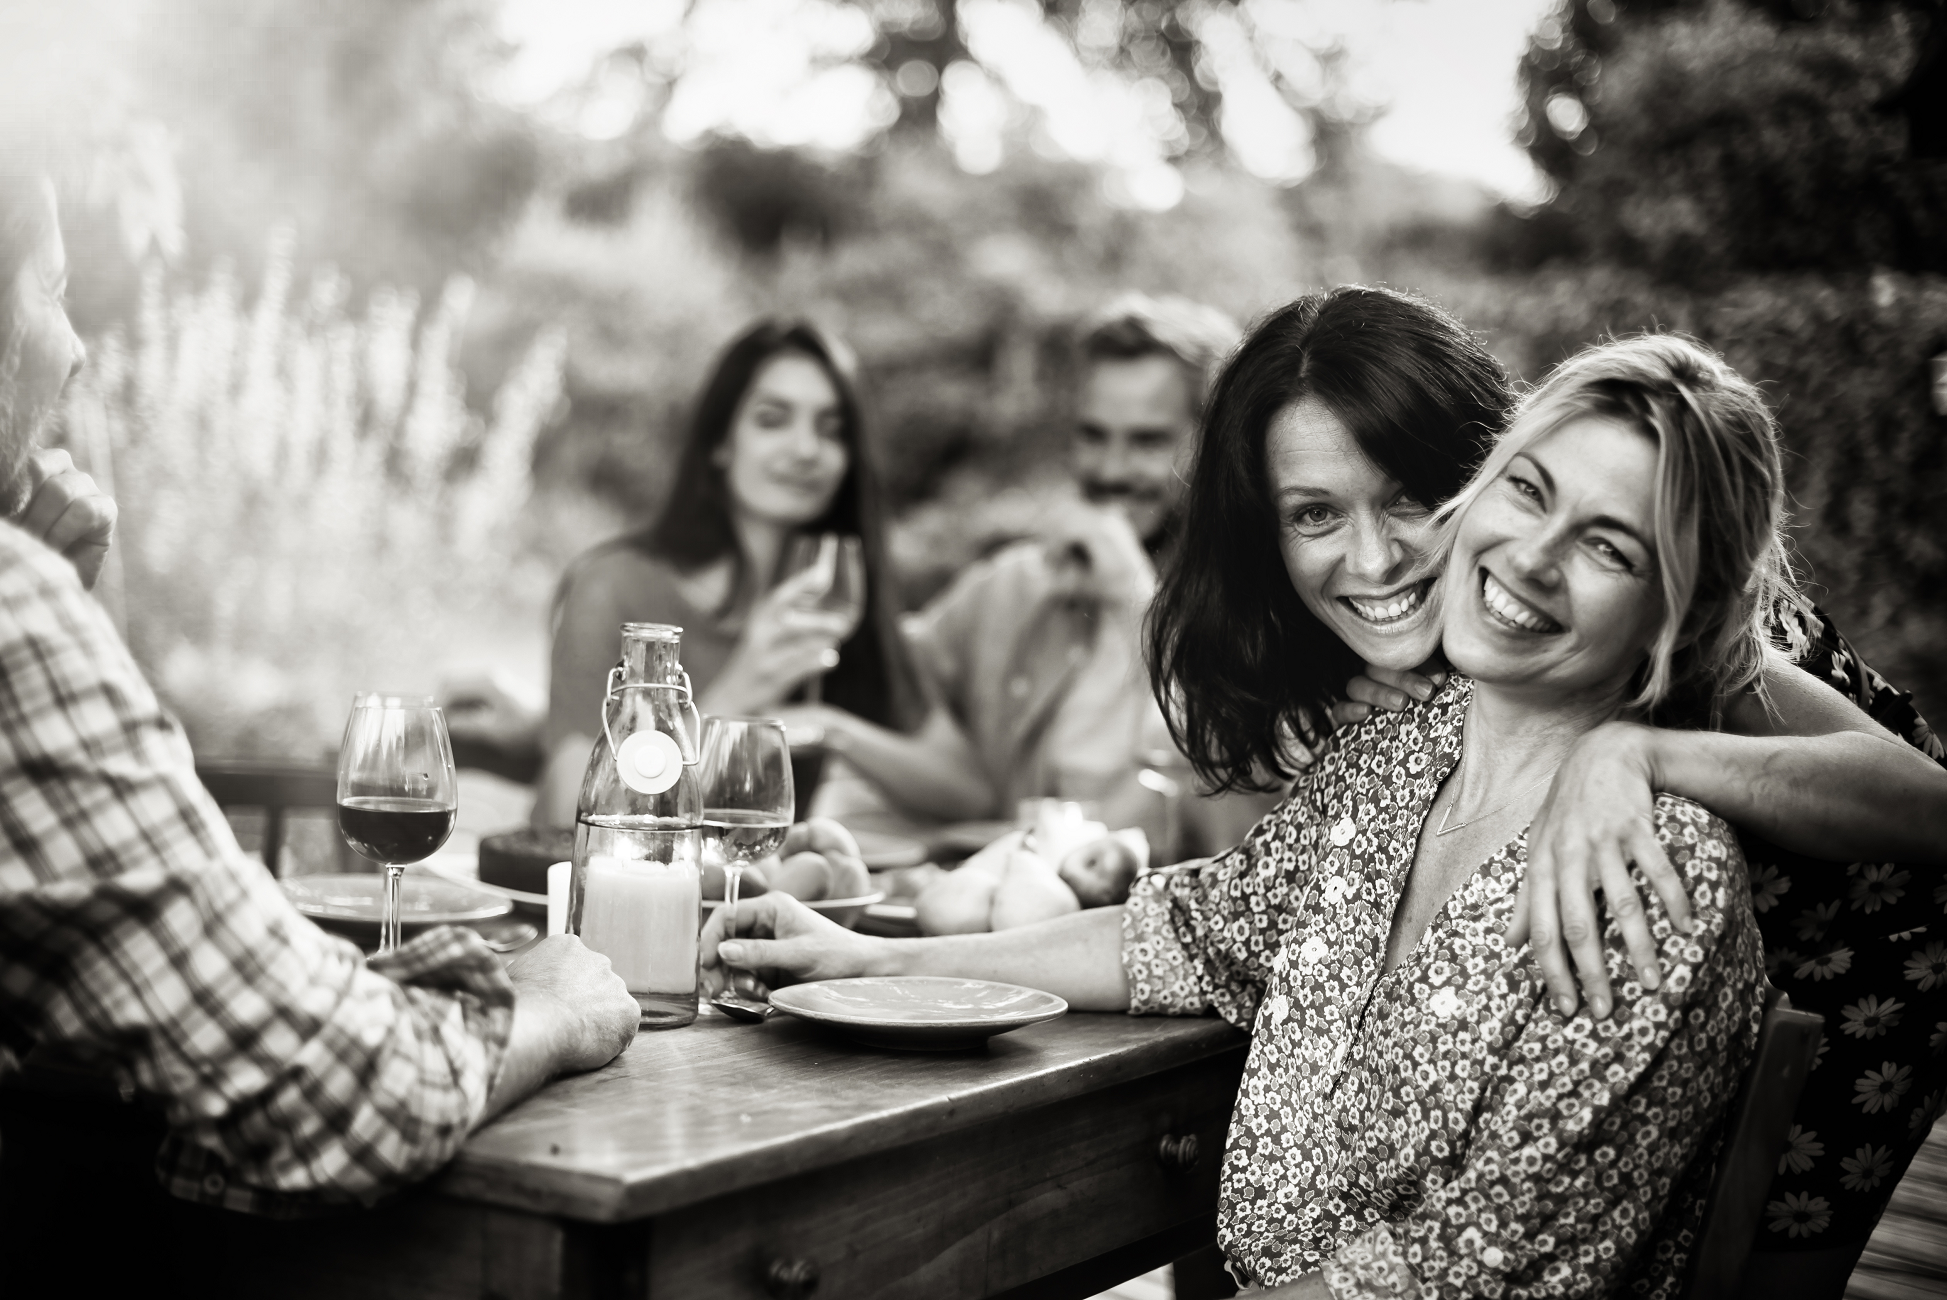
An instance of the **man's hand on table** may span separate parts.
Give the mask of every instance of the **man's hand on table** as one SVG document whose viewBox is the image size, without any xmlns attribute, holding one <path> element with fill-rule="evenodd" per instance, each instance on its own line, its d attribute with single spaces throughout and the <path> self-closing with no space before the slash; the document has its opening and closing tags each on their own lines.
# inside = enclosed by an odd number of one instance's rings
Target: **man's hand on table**
<svg viewBox="0 0 1947 1300">
<path fill-rule="evenodd" d="M 615 1059 L 634 1039 L 641 1011 L 622 978 L 613 972 L 608 958 L 587 948 L 578 937 L 554 934 L 515 958 L 507 970 L 516 992 L 514 1023 L 502 1069 L 494 1084 L 483 1120 L 499 1113 L 557 1075 L 596 1069 Z"/>
<path fill-rule="evenodd" d="M 40 450 L 33 452 L 27 463 L 28 484 L 26 505 L 12 522 L 73 563 L 85 589 L 93 590 L 108 552 L 119 513 L 115 502 L 100 490 L 91 476 L 76 468 L 67 450 Z"/>
</svg>

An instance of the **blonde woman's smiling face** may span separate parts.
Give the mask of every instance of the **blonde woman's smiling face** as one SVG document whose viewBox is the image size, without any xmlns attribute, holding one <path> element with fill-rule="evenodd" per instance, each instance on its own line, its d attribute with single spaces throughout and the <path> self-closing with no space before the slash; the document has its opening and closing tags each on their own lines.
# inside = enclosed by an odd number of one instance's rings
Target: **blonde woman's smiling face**
<svg viewBox="0 0 1947 1300">
<path fill-rule="evenodd" d="M 1439 534 L 1431 509 L 1412 498 L 1366 455 L 1350 431 L 1324 404 L 1308 397 L 1280 409 L 1267 428 L 1265 458 L 1283 560 L 1294 589 L 1307 608 L 1366 663 L 1406 670 L 1424 664 L 1438 647 L 1440 635 L 1434 559 Z"/>
<path fill-rule="evenodd" d="M 1657 445 L 1643 432 L 1612 418 L 1586 416 L 1567 421 L 1518 452 L 1460 517 L 1446 577 L 1444 650 L 1454 667 L 1487 683 L 1526 688 L 1564 699 L 1620 694 L 1654 642 L 1664 617 L 1656 544 Z"/>
</svg>

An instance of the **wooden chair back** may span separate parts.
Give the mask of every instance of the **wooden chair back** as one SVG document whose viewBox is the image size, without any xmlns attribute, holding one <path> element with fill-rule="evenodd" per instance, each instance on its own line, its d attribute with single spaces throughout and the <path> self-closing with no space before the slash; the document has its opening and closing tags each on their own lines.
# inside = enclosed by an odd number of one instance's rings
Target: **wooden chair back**
<svg viewBox="0 0 1947 1300">
<path fill-rule="evenodd" d="M 1780 1152 L 1806 1078 L 1814 1062 L 1823 1036 L 1824 1016 L 1794 1009 L 1787 996 L 1767 982 L 1764 1016 L 1755 1054 L 1730 1111 L 1726 1134 L 1698 1232 L 1685 1300 L 1704 1300 L 1736 1294 L 1778 1165 Z"/>
<path fill-rule="evenodd" d="M 337 775 L 333 767 L 315 764 L 228 759 L 198 760 L 195 771 L 220 808 L 260 808 L 264 815 L 262 857 L 273 876 L 278 876 L 285 835 L 285 812 L 295 808 L 336 808 Z M 341 846 L 341 862 L 348 856 Z"/>
</svg>

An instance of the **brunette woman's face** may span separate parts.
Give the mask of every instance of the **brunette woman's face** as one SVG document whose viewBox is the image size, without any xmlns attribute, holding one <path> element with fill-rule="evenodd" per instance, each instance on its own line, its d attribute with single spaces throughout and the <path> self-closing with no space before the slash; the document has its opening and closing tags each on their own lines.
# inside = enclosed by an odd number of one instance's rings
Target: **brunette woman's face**
<svg viewBox="0 0 1947 1300">
<path fill-rule="evenodd" d="M 44 195 L 47 206 L 47 232 L 20 270 L 12 287 L 9 311 L 20 328 L 20 357 L 4 427 L 0 427 L 0 514 L 13 514 L 25 501 L 27 478 L 24 467 L 40 427 L 85 359 L 85 350 L 72 328 L 66 310 L 67 262 L 49 188 Z"/>
<path fill-rule="evenodd" d="M 733 508 L 752 517 L 788 528 L 804 527 L 825 514 L 847 472 L 850 456 L 843 437 L 844 416 L 839 395 L 823 365 L 801 352 L 783 352 L 766 361 L 757 370 L 734 415 L 731 431 L 717 452 L 717 463 L 726 473 Z"/>
<path fill-rule="evenodd" d="M 1486 683 L 1522 687 L 1560 699 L 1599 698 L 1622 692 L 1658 634 L 1664 614 L 1654 529 L 1657 453 L 1655 441 L 1629 425 L 1599 416 L 1571 420 L 1532 443 L 1514 458 L 1460 518 L 1446 576 L 1444 646 L 1453 666 Z"/>
<path fill-rule="evenodd" d="M 1440 634 L 1432 559 L 1437 534 L 1430 508 L 1414 500 L 1365 454 L 1346 426 L 1322 403 L 1307 397 L 1278 411 L 1267 430 L 1265 461 L 1279 529 L 1281 551 L 1290 580 L 1306 607 L 1365 662 L 1408 670 L 1424 663 L 1438 647 Z"/>
</svg>

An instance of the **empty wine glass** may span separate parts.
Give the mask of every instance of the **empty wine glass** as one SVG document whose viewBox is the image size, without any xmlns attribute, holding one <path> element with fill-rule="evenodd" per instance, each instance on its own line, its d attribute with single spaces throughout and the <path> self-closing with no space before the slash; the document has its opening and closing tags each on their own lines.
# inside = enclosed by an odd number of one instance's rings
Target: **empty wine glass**
<svg viewBox="0 0 1947 1300">
<path fill-rule="evenodd" d="M 816 609 L 842 616 L 845 626 L 840 642 L 851 637 L 864 613 L 867 579 L 861 539 L 856 536 L 825 533 L 799 535 L 793 539 L 786 555 L 783 576 L 790 577 L 814 568 L 820 572 L 819 582 L 814 583 L 815 597 L 812 603 Z M 807 702 L 818 703 L 822 696 L 822 676 L 814 676 L 806 681 L 804 697 Z"/>
<path fill-rule="evenodd" d="M 453 754 L 443 714 L 430 696 L 394 696 L 362 692 L 355 697 L 340 750 L 336 807 L 341 835 L 355 852 L 384 866 L 384 881 L 379 952 L 392 952 L 400 943 L 400 884 L 405 865 L 425 859 L 443 845 L 453 830 L 457 808 L 457 786 Z"/>
<path fill-rule="evenodd" d="M 703 791 L 703 840 L 706 859 L 714 848 L 724 870 L 724 907 L 729 910 L 728 934 L 734 935 L 742 874 L 751 861 L 773 855 L 783 844 L 793 816 L 794 794 L 789 748 L 783 723 L 780 719 L 710 715 L 705 718 L 698 771 Z"/>
</svg>

